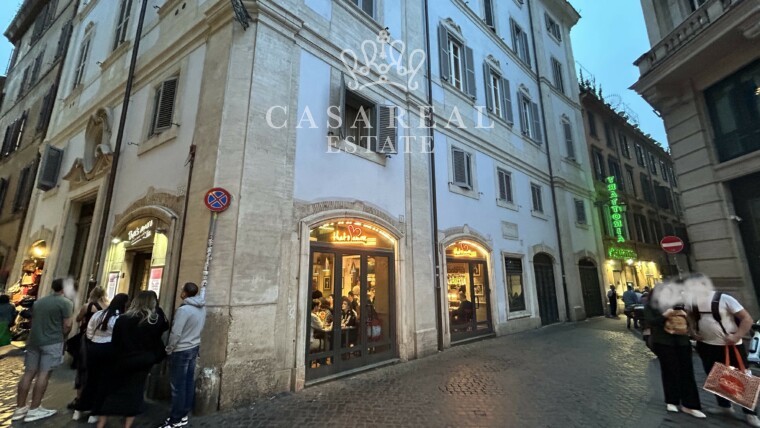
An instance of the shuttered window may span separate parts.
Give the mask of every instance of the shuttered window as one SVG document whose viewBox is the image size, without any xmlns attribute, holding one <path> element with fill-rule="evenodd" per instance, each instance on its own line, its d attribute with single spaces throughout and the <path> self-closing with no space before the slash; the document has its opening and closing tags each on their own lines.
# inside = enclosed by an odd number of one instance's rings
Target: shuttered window
<svg viewBox="0 0 760 428">
<path fill-rule="evenodd" d="M 0 214 L 2 213 L 2 209 L 4 205 L 5 198 L 7 193 L 8 185 L 8 180 L 4 178 L 0 178 Z"/>
<path fill-rule="evenodd" d="M 474 57 L 473 50 L 465 45 L 461 40 L 451 34 L 442 23 L 439 27 L 439 46 L 441 75 L 441 79 L 447 81 L 451 84 L 465 93 L 472 98 L 476 98 L 476 87 Z"/>
<path fill-rule="evenodd" d="M 395 106 L 377 106 L 377 113 L 378 122 L 377 127 L 377 142 L 373 150 L 379 153 L 390 154 L 398 153 L 397 140 L 396 110 Z"/>
<path fill-rule="evenodd" d="M 533 211 L 540 213 L 544 212 L 542 196 L 542 189 L 540 185 L 535 184 L 531 184 L 531 188 L 532 202 Z"/>
<path fill-rule="evenodd" d="M 604 128 L 606 143 L 608 147 L 614 148 L 615 144 L 615 134 L 614 130 L 608 121 L 604 123 Z"/>
<path fill-rule="evenodd" d="M 486 104 L 488 111 L 512 125 L 513 121 L 513 115 L 509 81 L 501 77 L 501 75 L 492 68 L 488 63 L 484 63 L 484 80 L 486 83 Z"/>
<path fill-rule="evenodd" d="M 545 17 L 547 32 L 553 36 L 557 41 L 561 41 L 561 32 L 559 24 L 555 21 L 547 14 L 545 14 Z"/>
<path fill-rule="evenodd" d="M 472 179 L 471 164 L 472 163 L 471 154 L 459 148 L 452 148 L 453 184 L 466 189 L 473 189 Z"/>
<path fill-rule="evenodd" d="M 31 178 L 31 165 L 22 169 L 20 173 L 17 188 L 12 207 L 12 212 L 15 213 L 21 211 L 25 206 L 29 199 Z"/>
<path fill-rule="evenodd" d="M 22 75 L 22 78 L 21 82 L 19 86 L 19 90 L 17 94 L 17 101 L 21 99 L 25 92 L 27 85 L 30 71 L 30 67 L 26 67 Z"/>
<path fill-rule="evenodd" d="M 511 177 L 511 173 L 508 172 L 500 168 L 497 168 L 497 175 L 499 190 L 499 199 L 507 202 L 514 203 L 513 199 Z"/>
<path fill-rule="evenodd" d="M 629 159 L 631 158 L 630 149 L 629 143 L 625 135 L 622 131 L 618 133 L 618 138 L 620 143 L 621 149 L 623 156 Z"/>
<path fill-rule="evenodd" d="M 154 107 L 154 112 L 150 136 L 154 135 L 166 130 L 170 129 L 173 123 L 173 118 L 178 79 L 174 77 L 163 82 L 159 87 L 156 93 Z"/>
<path fill-rule="evenodd" d="M 646 163 L 642 146 L 636 142 L 635 146 L 635 150 L 637 162 L 640 166 L 645 166 Z"/>
<path fill-rule="evenodd" d="M 570 159 L 576 159 L 575 149 L 574 144 L 571 125 L 568 120 L 564 119 L 563 118 L 562 123 L 563 129 L 566 146 L 567 157 Z"/>
<path fill-rule="evenodd" d="M 61 31 L 61 34 L 59 38 L 54 59 L 57 59 L 62 57 L 67 47 L 70 37 L 72 29 L 72 25 L 70 21 L 64 25 Z"/>
<path fill-rule="evenodd" d="M 595 117 L 593 113 L 589 111 L 587 111 L 587 116 L 589 128 L 589 134 L 594 137 L 598 137 L 597 133 Z"/>
<path fill-rule="evenodd" d="M 56 94 L 55 85 L 50 87 L 50 88 L 43 98 L 42 105 L 39 114 L 36 126 L 36 131 L 42 131 L 46 129 L 51 117 L 51 116 Z"/>
<path fill-rule="evenodd" d="M 80 49 L 79 60 L 76 69 L 72 87 L 75 88 L 81 84 L 83 80 L 84 76 L 85 68 L 88 59 L 91 39 L 88 36 L 82 44 Z"/>
<path fill-rule="evenodd" d="M 576 215 L 576 222 L 583 225 L 587 224 L 587 217 L 586 213 L 585 204 L 583 200 L 579 199 L 574 200 Z"/>
<path fill-rule="evenodd" d="M 44 48 L 38 55 L 35 59 L 32 70 L 29 85 L 31 87 L 38 81 L 42 66 L 45 53 Z"/>
<path fill-rule="evenodd" d="M 510 19 L 510 23 L 512 36 L 513 49 L 522 62 L 530 68 L 531 64 L 530 52 L 528 42 L 528 36 L 516 22 Z"/>
<path fill-rule="evenodd" d="M 486 24 L 492 31 L 496 32 L 495 25 L 495 21 L 494 17 L 495 15 L 493 5 L 493 0 L 484 0 L 484 20 Z"/>
<path fill-rule="evenodd" d="M 366 13 L 370 16 L 374 18 L 375 17 L 374 12 L 374 0 L 352 0 L 354 4 L 355 4 Z"/>
<path fill-rule="evenodd" d="M 541 123 L 537 104 L 532 102 L 524 93 L 518 93 L 521 128 L 522 134 L 530 138 L 539 143 L 543 142 L 542 141 Z"/>
<path fill-rule="evenodd" d="M 563 76 L 562 65 L 557 59 L 551 58 L 552 69 L 553 75 L 553 83 L 556 89 L 560 92 L 564 94 L 565 92 Z"/>
<path fill-rule="evenodd" d="M 120 11 L 118 19 L 116 26 L 115 37 L 112 50 L 114 50 L 123 43 L 126 39 L 130 15 L 132 7 L 132 0 L 122 0 L 121 5 Z"/>
</svg>

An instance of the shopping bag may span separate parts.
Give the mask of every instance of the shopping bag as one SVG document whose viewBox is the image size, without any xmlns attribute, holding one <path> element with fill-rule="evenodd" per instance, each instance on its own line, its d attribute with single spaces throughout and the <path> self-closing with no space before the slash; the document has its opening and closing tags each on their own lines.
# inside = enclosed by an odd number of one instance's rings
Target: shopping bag
<svg viewBox="0 0 760 428">
<path fill-rule="evenodd" d="M 715 363 L 708 376 L 703 387 L 706 390 L 748 409 L 752 410 L 756 407 L 760 390 L 760 378 L 747 374 L 744 365 L 743 360 L 737 348 L 732 346 L 739 364 L 738 368 L 731 367 L 730 364 L 728 345 L 725 349 L 725 364 Z"/>
</svg>

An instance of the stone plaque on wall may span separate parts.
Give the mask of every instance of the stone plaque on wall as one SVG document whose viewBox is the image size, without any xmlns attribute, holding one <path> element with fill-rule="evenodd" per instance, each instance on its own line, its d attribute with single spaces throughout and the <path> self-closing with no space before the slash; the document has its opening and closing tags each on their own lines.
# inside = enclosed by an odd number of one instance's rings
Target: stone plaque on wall
<svg viewBox="0 0 760 428">
<path fill-rule="evenodd" d="M 515 240 L 519 239 L 518 224 L 505 221 L 502 221 L 502 232 L 503 238 Z"/>
</svg>

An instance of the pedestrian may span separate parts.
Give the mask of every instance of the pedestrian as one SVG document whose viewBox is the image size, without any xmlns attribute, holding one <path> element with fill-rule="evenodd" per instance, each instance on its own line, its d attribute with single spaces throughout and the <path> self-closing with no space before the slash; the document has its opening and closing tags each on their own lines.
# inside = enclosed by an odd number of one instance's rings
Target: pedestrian
<svg viewBox="0 0 760 428">
<path fill-rule="evenodd" d="M 121 293 L 115 296 L 106 309 L 99 311 L 92 316 L 86 328 L 85 333 L 87 374 L 80 397 L 77 402 L 72 419 L 79 420 L 85 411 L 92 411 L 97 405 L 98 401 L 106 390 L 110 379 L 109 370 L 111 366 L 111 361 L 116 357 L 112 342 L 113 329 L 119 316 L 125 313 L 129 295 Z M 98 419 L 96 415 L 91 415 L 87 423 L 96 423 Z"/>
<path fill-rule="evenodd" d="M 24 372 L 18 384 L 17 399 L 17 407 L 12 416 L 12 420 L 22 420 L 29 422 L 45 418 L 55 414 L 56 410 L 43 408 L 40 404 L 45 393 L 50 375 L 54 369 L 62 363 L 63 359 L 65 337 L 69 334 L 73 323 L 73 302 L 63 296 L 63 279 L 54 279 L 51 285 L 52 294 L 38 300 L 34 305 L 34 319 L 26 346 L 24 366 Z M 35 379 L 31 405 L 27 406 L 28 394 Z"/>
<path fill-rule="evenodd" d="M 638 304 L 639 300 L 637 294 L 633 289 L 633 285 L 627 285 L 627 290 L 623 294 L 622 298 L 624 305 L 624 313 L 626 316 L 627 321 L 626 324 L 628 329 L 630 329 L 632 318 L 634 321 L 634 328 L 639 328 L 638 321 L 634 316 L 633 310 L 634 305 Z"/>
<path fill-rule="evenodd" d="M 161 338 L 162 334 L 168 329 L 169 325 L 163 312 L 157 305 L 157 297 L 154 291 L 142 291 L 135 297 L 126 313 L 118 318 L 114 324 L 112 337 L 113 351 L 116 356 L 111 378 L 107 380 L 108 387 L 96 404 L 92 413 L 98 416 L 98 428 L 102 428 L 106 425 L 108 416 L 125 416 L 124 428 L 130 428 L 136 416 L 144 411 L 144 396 L 146 379 L 153 365 L 161 361 L 165 356 L 165 346 Z"/>
<path fill-rule="evenodd" d="M 617 300 L 618 296 L 614 285 L 610 284 L 609 287 L 609 291 L 607 292 L 607 296 L 609 304 L 610 310 L 610 318 L 617 318 Z"/>
<path fill-rule="evenodd" d="M 701 360 L 705 373 L 709 374 L 716 362 L 724 363 L 726 346 L 736 346 L 745 366 L 747 366 L 746 349 L 741 339 L 750 331 L 753 322 L 752 317 L 736 299 L 728 294 L 714 291 L 707 294 L 697 294 L 692 310 L 696 323 L 696 335 L 697 343 L 696 348 Z M 733 414 L 733 409 L 730 401 L 715 394 L 718 405 L 718 413 Z M 749 426 L 760 427 L 760 420 L 753 409 L 742 408 Z M 734 352 L 729 352 L 731 366 L 739 367 L 738 361 Z M 692 278 L 686 280 L 687 289 L 691 281 L 710 280 L 704 277 Z"/>
<path fill-rule="evenodd" d="M 93 315 L 97 312 L 108 306 L 108 302 L 105 296 L 105 291 L 102 287 L 96 286 L 91 290 L 87 303 L 83 305 L 76 317 L 76 321 L 79 327 L 77 334 L 68 339 L 66 349 L 72 356 L 71 368 L 76 370 L 75 383 L 76 397 L 67 407 L 71 409 L 75 409 L 81 396 L 82 388 L 86 381 L 87 372 L 86 371 L 87 364 L 86 359 L 86 343 L 84 336 L 89 322 Z"/>
<path fill-rule="evenodd" d="M 14 325 L 17 314 L 15 306 L 10 303 L 10 296 L 3 294 L 0 297 L 0 346 L 4 346 L 10 344 L 12 337 L 9 329 Z"/>
<path fill-rule="evenodd" d="M 184 284 L 180 296 L 183 300 L 183 304 L 175 311 L 173 322 L 166 351 L 170 359 L 172 403 L 170 415 L 161 427 L 168 428 L 187 426 L 188 422 L 188 416 L 193 406 L 195 389 L 194 376 L 196 362 L 199 352 L 202 331 L 205 323 L 206 314 L 205 303 L 205 286 L 200 289 L 195 283 L 189 282 Z"/>
<path fill-rule="evenodd" d="M 697 418 L 706 418 L 705 414 L 701 412 L 701 404 L 693 370 L 687 315 L 682 305 L 677 305 L 662 312 L 650 303 L 655 301 L 653 295 L 644 311 L 646 323 L 651 330 L 651 336 L 652 348 L 659 361 L 667 412 L 678 412 L 681 404 L 680 410 Z M 663 286 L 657 288 L 658 294 Z M 653 290 L 652 295 L 656 294 Z"/>
</svg>

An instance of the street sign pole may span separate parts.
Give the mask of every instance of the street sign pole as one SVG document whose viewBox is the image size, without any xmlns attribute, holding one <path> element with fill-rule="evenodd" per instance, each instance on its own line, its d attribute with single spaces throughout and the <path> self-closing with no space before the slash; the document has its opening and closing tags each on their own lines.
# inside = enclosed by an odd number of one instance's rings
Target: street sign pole
<svg viewBox="0 0 760 428">
<path fill-rule="evenodd" d="M 206 252 L 204 265 L 202 273 L 201 288 L 205 293 L 205 288 L 208 284 L 210 273 L 210 264 L 212 260 L 212 256 L 218 213 L 225 211 L 230 206 L 232 199 L 231 195 L 226 189 L 220 188 L 212 188 L 205 194 L 204 203 L 211 212 L 211 217 L 209 222 L 208 235 L 206 246 Z"/>
<path fill-rule="evenodd" d="M 217 212 L 213 212 L 210 218 L 205 260 L 204 267 L 202 273 L 201 287 L 203 290 L 207 286 L 209 277 L 210 263 L 212 259 L 212 254 L 214 237 L 215 233 L 218 214 Z"/>
</svg>

